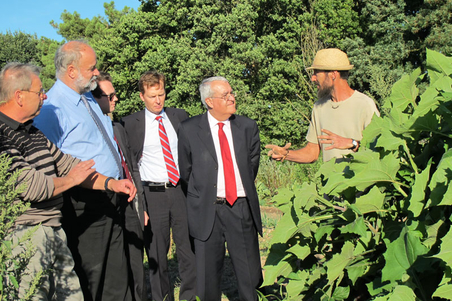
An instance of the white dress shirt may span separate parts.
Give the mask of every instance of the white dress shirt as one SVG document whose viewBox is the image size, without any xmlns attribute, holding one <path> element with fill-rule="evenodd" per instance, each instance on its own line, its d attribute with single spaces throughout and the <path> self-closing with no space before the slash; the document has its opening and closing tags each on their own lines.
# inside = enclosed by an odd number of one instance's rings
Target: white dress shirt
<svg viewBox="0 0 452 301">
<path fill-rule="evenodd" d="M 227 138 L 230 150 L 233 163 L 235 177 L 238 197 L 245 197 L 246 195 L 242 182 L 236 159 L 233 140 L 230 122 L 229 119 L 225 121 L 217 121 L 208 111 L 207 115 L 210 128 L 215 148 L 218 164 L 217 192 L 217 197 L 226 197 L 225 187 L 225 183 L 223 163 L 222 158 L 220 145 L 218 132 L 219 128 L 218 123 L 224 123 L 223 130 Z"/>
<path fill-rule="evenodd" d="M 162 120 L 167 134 L 171 149 L 172 155 L 179 172 L 178 159 L 178 141 L 176 132 L 164 110 L 158 115 L 154 114 L 145 108 L 145 136 L 142 156 L 138 163 L 140 175 L 142 181 L 161 182 L 168 182 L 169 180 L 159 135 L 159 123 L 156 119 L 157 116 L 162 116 Z"/>
</svg>

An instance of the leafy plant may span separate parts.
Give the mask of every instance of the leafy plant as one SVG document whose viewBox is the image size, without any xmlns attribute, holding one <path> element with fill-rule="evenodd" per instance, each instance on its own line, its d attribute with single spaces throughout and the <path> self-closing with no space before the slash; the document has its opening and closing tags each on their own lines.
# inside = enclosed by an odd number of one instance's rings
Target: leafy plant
<svg viewBox="0 0 452 301">
<path fill-rule="evenodd" d="M 346 162 L 336 163 L 332 161 L 325 163 L 317 174 L 319 184 L 304 183 L 295 189 L 282 189 L 274 199 L 284 213 L 273 234 L 272 246 L 265 267 L 265 285 L 272 285 L 276 280 L 285 289 L 284 296 L 289 300 L 432 300 L 449 299 L 452 294 L 452 232 L 451 228 L 452 181 L 452 127 L 452 59 L 441 54 L 427 49 L 427 73 L 418 69 L 405 76 L 393 86 L 391 95 L 385 101 L 386 117 L 375 117 L 365 131 L 361 150 Z M 425 90 L 420 96 L 418 86 L 428 84 Z"/>
<path fill-rule="evenodd" d="M 12 159 L 3 154 L 0 157 L 0 237 L 1 241 L 0 250 L 0 300 L 31 300 L 36 290 L 40 283 L 41 273 L 35 276 L 28 291 L 24 295 L 22 299 L 19 298 L 18 291 L 19 286 L 26 267 L 35 249 L 31 241 L 31 237 L 34 231 L 30 231 L 19 240 L 13 241 L 8 234 L 12 231 L 16 218 L 24 213 L 29 206 L 29 203 L 15 202 L 20 193 L 25 189 L 24 185 L 17 186 L 18 172 L 10 172 L 9 168 Z M 16 248 L 23 248 L 22 252 L 12 252 Z"/>
</svg>

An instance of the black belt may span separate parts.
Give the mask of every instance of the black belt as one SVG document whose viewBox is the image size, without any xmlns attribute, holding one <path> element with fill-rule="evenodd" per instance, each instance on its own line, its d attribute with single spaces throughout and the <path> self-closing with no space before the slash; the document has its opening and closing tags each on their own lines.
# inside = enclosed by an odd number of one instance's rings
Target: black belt
<svg viewBox="0 0 452 301">
<path fill-rule="evenodd" d="M 226 204 L 231 205 L 227 202 L 226 198 L 222 197 L 216 197 L 216 201 L 215 199 L 214 204 L 219 204 L 221 205 Z M 236 201 L 236 203 L 239 199 L 244 198 L 246 197 L 238 197 Z"/>
<path fill-rule="evenodd" d="M 229 204 L 226 199 L 226 198 L 221 197 L 217 197 L 214 203 L 215 204 Z"/>
<path fill-rule="evenodd" d="M 146 181 L 142 181 L 142 185 L 145 187 L 148 187 L 150 191 L 165 191 L 165 189 L 177 187 L 170 182 L 156 182 Z"/>
</svg>

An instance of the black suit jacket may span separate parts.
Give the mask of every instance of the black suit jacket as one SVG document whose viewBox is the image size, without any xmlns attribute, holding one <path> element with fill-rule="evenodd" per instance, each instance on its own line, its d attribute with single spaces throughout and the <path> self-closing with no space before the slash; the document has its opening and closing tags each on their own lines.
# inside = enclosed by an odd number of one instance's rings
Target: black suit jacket
<svg viewBox="0 0 452 301">
<path fill-rule="evenodd" d="M 121 124 L 117 122 L 113 122 L 113 128 L 114 134 L 125 159 L 125 161 L 130 172 L 136 188 L 137 188 L 137 195 L 133 201 L 133 209 L 137 212 L 140 222 L 142 230 L 144 230 L 144 211 L 147 210 L 144 195 L 144 191 L 142 185 L 138 167 L 135 158 L 130 150 L 129 141 L 128 141 L 126 132 L 124 128 Z"/>
<path fill-rule="evenodd" d="M 187 197 L 187 208 L 189 227 L 191 236 L 202 241 L 207 240 L 212 230 L 215 218 L 215 202 L 217 194 L 218 163 L 213 140 L 206 113 L 186 120 L 179 127 L 178 135 L 179 163 L 182 187 Z M 243 116 L 233 115 L 230 118 L 233 141 L 236 158 L 241 177 L 257 231 L 262 235 L 262 225 L 258 197 L 254 183 L 258 170 L 260 154 L 260 141 L 258 128 L 255 121 Z"/>
<path fill-rule="evenodd" d="M 125 117 L 122 119 L 122 123 L 128 135 L 130 147 L 135 158 L 138 163 L 143 153 L 143 148 L 145 137 L 145 110 L 140 111 Z M 176 132 L 181 122 L 189 117 L 185 110 L 181 109 L 173 108 L 166 108 L 164 109 Z"/>
</svg>

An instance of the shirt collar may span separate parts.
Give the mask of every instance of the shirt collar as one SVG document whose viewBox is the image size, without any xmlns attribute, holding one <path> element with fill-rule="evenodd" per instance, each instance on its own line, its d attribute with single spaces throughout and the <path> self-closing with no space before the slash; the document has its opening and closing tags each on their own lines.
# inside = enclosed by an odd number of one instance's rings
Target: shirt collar
<svg viewBox="0 0 452 301">
<path fill-rule="evenodd" d="M 77 105 L 80 103 L 81 99 L 81 95 L 72 89 L 59 79 L 58 78 L 55 84 L 55 88 L 56 88 L 63 93 L 68 100 L 74 104 Z M 91 92 L 89 92 L 84 94 L 88 99 L 93 97 L 92 96 Z"/>
<path fill-rule="evenodd" d="M 4 122 L 5 124 L 15 131 L 19 129 L 20 128 L 24 128 L 28 133 L 33 123 L 33 121 L 32 119 L 25 122 L 26 123 L 21 123 L 9 117 L 1 112 L 0 113 L 0 121 Z"/>
<path fill-rule="evenodd" d="M 213 129 L 219 122 L 224 123 L 226 127 L 229 127 L 230 125 L 230 120 L 228 119 L 224 121 L 218 121 L 215 117 L 214 118 L 208 110 L 207 115 L 207 116 L 210 128 Z"/>
<path fill-rule="evenodd" d="M 152 121 L 156 119 L 156 117 L 161 116 L 162 116 L 163 119 L 167 119 L 167 116 L 165 112 L 165 109 L 161 109 L 163 110 L 158 115 L 151 112 L 146 108 L 145 111 L 145 115 L 148 119 L 152 120 Z"/>
</svg>

